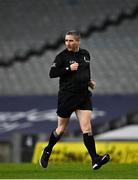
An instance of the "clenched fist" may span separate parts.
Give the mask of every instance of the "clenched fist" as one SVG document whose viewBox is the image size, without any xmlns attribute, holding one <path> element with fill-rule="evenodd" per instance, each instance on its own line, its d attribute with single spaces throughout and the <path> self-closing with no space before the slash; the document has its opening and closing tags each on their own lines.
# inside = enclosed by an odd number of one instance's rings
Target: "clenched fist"
<svg viewBox="0 0 138 180">
<path fill-rule="evenodd" d="M 76 63 L 71 64 L 70 67 L 71 71 L 77 71 L 79 64 L 75 62 Z"/>
</svg>

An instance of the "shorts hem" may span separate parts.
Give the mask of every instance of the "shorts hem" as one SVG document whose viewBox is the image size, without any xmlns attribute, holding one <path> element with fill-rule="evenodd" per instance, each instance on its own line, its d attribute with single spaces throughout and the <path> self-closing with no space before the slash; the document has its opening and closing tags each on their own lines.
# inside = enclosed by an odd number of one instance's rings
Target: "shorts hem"
<svg viewBox="0 0 138 180">
<path fill-rule="evenodd" d="M 62 118 L 70 118 L 71 115 L 65 115 L 57 113 L 58 116 Z"/>
</svg>

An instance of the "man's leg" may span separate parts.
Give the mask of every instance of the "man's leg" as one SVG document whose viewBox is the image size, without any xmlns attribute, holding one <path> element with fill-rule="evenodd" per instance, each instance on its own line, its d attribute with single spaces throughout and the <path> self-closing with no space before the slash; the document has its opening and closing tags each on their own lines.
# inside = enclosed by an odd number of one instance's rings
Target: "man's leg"
<svg viewBox="0 0 138 180">
<path fill-rule="evenodd" d="M 77 110 L 76 113 L 77 117 L 78 117 L 81 129 L 83 133 L 83 140 L 86 147 L 91 157 L 93 166 L 93 169 L 98 169 L 104 164 L 108 162 L 110 157 L 108 156 L 110 155 L 106 154 L 103 156 L 99 156 L 96 152 L 95 142 L 92 131 L 91 122 L 91 111 L 89 110 Z"/>
<path fill-rule="evenodd" d="M 50 157 L 52 150 L 55 144 L 57 143 L 64 132 L 65 129 L 68 123 L 69 119 L 70 118 L 64 118 L 58 117 L 58 125 L 56 129 L 57 130 L 52 131 L 51 135 L 50 136 L 48 145 L 44 148 L 42 155 L 40 159 L 40 165 L 44 168 L 46 168 L 48 165 L 48 161 Z"/>
<path fill-rule="evenodd" d="M 94 138 L 92 132 L 91 123 L 90 119 L 91 121 L 91 111 L 89 110 L 77 110 L 76 113 L 77 117 L 78 117 L 81 129 L 83 133 L 83 140 L 86 147 L 93 161 L 96 157 L 97 157 L 95 143 Z"/>
</svg>

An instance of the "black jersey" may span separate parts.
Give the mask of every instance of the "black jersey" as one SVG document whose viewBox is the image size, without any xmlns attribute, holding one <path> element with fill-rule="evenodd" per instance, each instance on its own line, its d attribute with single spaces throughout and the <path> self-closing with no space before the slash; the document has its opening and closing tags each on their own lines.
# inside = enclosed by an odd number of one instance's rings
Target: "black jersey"
<svg viewBox="0 0 138 180">
<path fill-rule="evenodd" d="M 57 55 L 51 67 L 49 75 L 50 75 L 50 78 L 54 78 L 58 77 L 60 78 L 59 83 L 59 90 L 62 91 L 67 91 L 77 93 L 84 93 L 88 92 L 88 84 L 90 80 L 90 55 L 88 51 L 83 49 L 81 49 L 77 52 L 68 51 L 67 48 Z M 77 71 L 71 71 L 70 66 L 72 63 L 76 63 L 75 62 L 79 64 Z"/>
</svg>

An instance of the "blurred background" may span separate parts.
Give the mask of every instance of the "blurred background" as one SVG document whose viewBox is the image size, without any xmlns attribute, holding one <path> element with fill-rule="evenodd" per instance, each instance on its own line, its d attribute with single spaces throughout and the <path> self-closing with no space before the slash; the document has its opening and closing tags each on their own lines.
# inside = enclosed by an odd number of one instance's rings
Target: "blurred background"
<svg viewBox="0 0 138 180">
<path fill-rule="evenodd" d="M 56 56 L 64 47 L 64 36 L 67 31 L 74 29 L 79 30 L 82 36 L 81 47 L 87 49 L 91 55 L 91 64 L 92 78 L 97 81 L 97 88 L 94 90 L 92 99 L 94 108 L 92 118 L 93 127 L 96 140 L 110 142 L 121 141 L 138 142 L 138 0 L 58 0 L 0 0 L 0 162 L 31 162 L 36 144 L 42 141 L 47 141 L 49 137 L 49 133 L 56 127 L 57 121 L 56 113 L 58 85 L 58 79 L 50 79 L 48 75 L 51 64 Z M 82 135 L 78 123 L 74 114 L 72 114 L 70 123 L 66 132 L 63 138 L 64 141 L 82 141 Z M 138 149 L 132 150 L 134 162 L 138 162 Z M 113 153 L 115 146 L 110 153 Z"/>
</svg>

